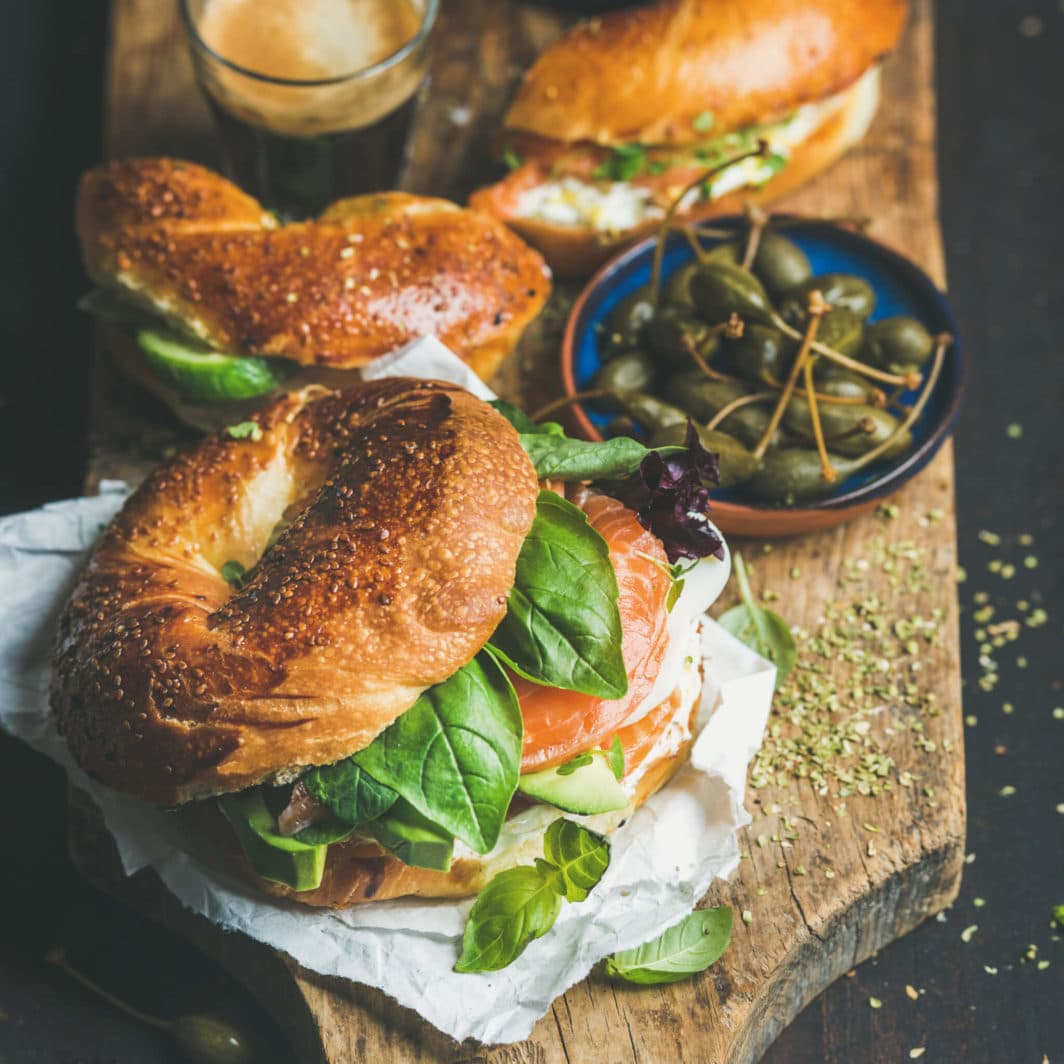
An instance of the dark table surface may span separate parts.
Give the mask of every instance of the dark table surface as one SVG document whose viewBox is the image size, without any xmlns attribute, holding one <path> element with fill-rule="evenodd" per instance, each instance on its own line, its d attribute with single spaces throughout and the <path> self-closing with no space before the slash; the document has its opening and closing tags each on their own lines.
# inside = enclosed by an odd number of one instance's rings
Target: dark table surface
<svg viewBox="0 0 1064 1064">
<path fill-rule="evenodd" d="M 1064 1057 L 1064 935 L 1050 928 L 1051 908 L 1064 897 L 1064 632 L 1060 615 L 1064 575 L 1061 514 L 1064 483 L 1064 214 L 1059 203 L 1064 185 L 1064 6 L 1056 0 L 940 0 L 937 11 L 941 194 L 950 288 L 971 360 L 970 388 L 956 434 L 962 622 L 970 861 L 958 903 L 835 984 L 810 1006 L 770 1051 L 767 1062 L 889 1063 L 901 1060 L 1056 1063 Z M 2 271 L 0 327 L 6 352 L 0 386 L 0 513 L 79 493 L 84 461 L 87 324 L 69 309 L 84 286 L 69 222 L 75 175 L 98 158 L 106 3 L 9 0 L 0 6 L 0 39 L 7 54 L 0 68 Z M 203 956 L 162 929 L 131 914 L 80 882 L 65 853 L 65 789 L 57 768 L 0 735 L 0 792 L 8 849 L 0 886 L 0 1062 L 177 1061 L 167 1038 L 93 999 L 41 959 L 47 947 L 60 942 L 77 965 L 143 1009 L 166 1017 L 209 1008 L 256 1032 L 260 1061 L 293 1059 L 267 1013 Z M 1050 618 L 996 653 L 1001 680 L 991 692 L 980 688 L 979 595 L 996 607 L 995 621 L 1045 608 Z M 988 568 L 994 561 L 1015 565 L 1011 580 Z"/>
</svg>

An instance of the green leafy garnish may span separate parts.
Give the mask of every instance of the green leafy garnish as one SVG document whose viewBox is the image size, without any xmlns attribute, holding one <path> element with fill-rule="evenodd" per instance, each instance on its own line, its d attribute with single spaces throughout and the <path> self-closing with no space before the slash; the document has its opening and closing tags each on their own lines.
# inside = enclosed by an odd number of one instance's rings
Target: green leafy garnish
<svg viewBox="0 0 1064 1064">
<path fill-rule="evenodd" d="M 693 912 L 655 939 L 636 948 L 619 952 L 607 959 L 605 973 L 614 979 L 642 985 L 656 985 L 676 982 L 708 969 L 723 953 L 731 940 L 732 910 L 725 906 Z"/>
<path fill-rule="evenodd" d="M 239 561 L 233 560 L 228 560 L 221 566 L 220 573 L 224 581 L 235 589 L 239 590 L 244 584 L 246 577 L 246 569 Z"/>
<path fill-rule="evenodd" d="M 691 125 L 694 130 L 701 133 L 708 132 L 713 126 L 715 122 L 715 117 L 712 112 L 705 110 L 698 114 L 692 121 Z"/>
<path fill-rule="evenodd" d="M 517 406 L 505 400 L 495 399 L 488 403 L 514 426 L 520 435 L 546 435 L 565 436 L 564 430 L 561 425 L 555 422 L 548 422 L 538 423 L 534 422 Z"/>
<path fill-rule="evenodd" d="M 250 440 L 254 442 L 262 440 L 263 434 L 260 426 L 256 421 L 248 420 L 226 428 L 226 432 L 231 438 L 241 440 Z"/>
<path fill-rule="evenodd" d="M 628 678 L 621 650 L 622 635 L 616 576 L 606 543 L 581 510 L 553 492 L 544 490 L 539 493 L 535 519 L 518 556 L 515 583 L 510 593 L 507 613 L 488 644 L 517 672 L 534 682 L 604 698 L 619 698 L 627 692 Z"/>
<path fill-rule="evenodd" d="M 367 747 L 351 757 L 376 782 L 392 789 L 428 819 L 482 854 L 493 849 L 519 779 L 523 722 L 514 690 L 501 666 L 487 653 L 482 653 L 447 680 L 432 687 Z"/>
<path fill-rule="evenodd" d="M 776 686 L 782 683 L 795 665 L 797 658 L 797 649 L 794 638 L 787 623 L 774 612 L 757 604 L 752 595 L 746 570 L 741 554 L 735 552 L 734 563 L 742 602 L 722 615 L 718 622 L 724 629 L 776 665 Z"/>
<path fill-rule="evenodd" d="M 685 586 L 685 575 L 698 564 L 696 560 L 685 566 L 682 562 L 677 562 L 668 566 L 668 573 L 672 581 L 666 600 L 666 611 L 670 613 L 682 594 Z"/>
<path fill-rule="evenodd" d="M 609 845 L 606 839 L 571 821 L 562 818 L 552 823 L 547 830 L 544 841 L 545 858 L 537 859 L 534 866 L 519 866 L 496 875 L 481 892 L 469 914 L 463 937 L 462 952 L 455 966 L 455 972 L 466 973 L 498 970 L 511 964 L 534 939 L 541 937 L 551 929 L 560 911 L 562 901 L 582 902 L 601 878 L 609 864 Z"/>
<path fill-rule="evenodd" d="M 546 831 L 544 842 L 545 859 L 560 875 L 565 899 L 571 902 L 583 902 L 605 872 L 610 862 L 610 847 L 606 838 L 568 819 L 562 818 L 553 822 Z"/>
<path fill-rule="evenodd" d="M 557 479 L 565 481 L 576 481 L 598 479 L 610 480 L 623 478 L 636 472 L 651 449 L 631 437 L 619 436 L 600 442 L 579 440 L 555 433 L 538 432 L 534 434 L 521 434 L 521 442 L 541 479 Z M 676 447 L 664 447 L 655 449 L 665 455 L 683 449 Z"/>
<path fill-rule="evenodd" d="M 466 973 L 498 970 L 507 966 L 520 955 L 531 941 L 544 935 L 551 929 L 560 911 L 562 901 L 560 873 L 556 870 L 545 871 L 539 865 L 515 867 L 496 875 L 480 893 L 469 915 L 463 937 L 462 952 L 455 966 L 455 972 Z"/>
<path fill-rule="evenodd" d="M 785 156 L 778 153 L 771 153 L 764 158 L 761 162 L 762 167 L 768 171 L 767 175 L 763 177 L 760 183 L 763 184 L 772 178 L 788 165 L 789 159 Z"/>
<path fill-rule="evenodd" d="M 572 760 L 558 767 L 556 771 L 559 776 L 566 776 L 571 775 L 579 769 L 593 762 L 595 756 L 589 752 L 580 755 Z"/>
<path fill-rule="evenodd" d="M 630 143 L 613 148 L 607 158 L 594 169 L 592 176 L 597 179 L 621 182 L 627 181 L 641 172 L 647 164 L 647 154 L 645 145 L 637 143 Z"/>
<path fill-rule="evenodd" d="M 397 792 L 374 779 L 350 757 L 331 765 L 313 768 L 303 775 L 302 781 L 309 794 L 328 809 L 339 819 L 353 827 L 379 818 L 393 806 L 398 798 Z"/>
<path fill-rule="evenodd" d="M 523 165 L 523 160 L 520 156 L 510 148 L 505 148 L 502 154 L 502 160 L 509 170 L 515 170 L 519 168 Z"/>
<path fill-rule="evenodd" d="M 622 780 L 625 770 L 625 760 L 623 748 L 619 735 L 615 735 L 607 754 L 607 761 L 615 777 L 618 781 Z"/>
</svg>

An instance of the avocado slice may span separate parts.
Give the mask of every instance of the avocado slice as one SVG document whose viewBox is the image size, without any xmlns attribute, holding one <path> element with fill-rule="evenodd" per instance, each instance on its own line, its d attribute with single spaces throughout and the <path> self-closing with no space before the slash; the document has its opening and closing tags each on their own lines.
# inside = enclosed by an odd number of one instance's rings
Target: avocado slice
<svg viewBox="0 0 1064 1064">
<path fill-rule="evenodd" d="M 277 831 L 276 818 L 268 808 L 261 787 L 218 798 L 220 808 L 232 826 L 245 856 L 255 871 L 264 878 L 284 884 L 297 891 L 313 890 L 321 884 L 328 844 L 302 842 L 295 838 L 280 835 Z"/>
<path fill-rule="evenodd" d="M 566 769 L 565 765 L 523 775 L 519 778 L 518 790 L 530 797 L 544 802 L 570 813 L 588 815 L 621 809 L 628 805 L 629 799 L 606 759 L 596 755 L 590 762 L 567 772 L 559 773 L 559 769 Z"/>
<path fill-rule="evenodd" d="M 408 802 L 399 798 L 390 810 L 377 819 L 362 826 L 360 830 L 366 832 L 407 865 L 445 872 L 450 870 L 453 853 L 453 837 L 421 814 Z"/>
<path fill-rule="evenodd" d="M 158 377 L 178 390 L 183 398 L 194 401 L 218 401 L 254 398 L 274 390 L 289 373 L 289 367 L 281 360 L 227 354 L 190 342 L 176 333 L 166 329 L 148 328 L 136 332 L 137 344 Z"/>
</svg>

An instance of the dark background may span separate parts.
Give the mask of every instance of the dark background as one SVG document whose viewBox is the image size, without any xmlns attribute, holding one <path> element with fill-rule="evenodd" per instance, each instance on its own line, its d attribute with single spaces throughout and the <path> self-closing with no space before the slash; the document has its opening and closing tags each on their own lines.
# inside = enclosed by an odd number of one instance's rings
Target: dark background
<svg viewBox="0 0 1064 1064">
<path fill-rule="evenodd" d="M 1064 6 L 1056 0 L 943 0 L 937 7 L 940 179 L 950 288 L 973 370 L 956 436 L 960 562 L 969 574 L 961 589 L 963 634 L 967 755 L 970 863 L 959 900 L 943 922 L 931 921 L 831 987 L 782 1036 L 767 1061 L 884 1062 L 910 1059 L 910 1049 L 926 1047 L 925 1061 L 1032 1062 L 1064 1060 L 1064 936 L 1050 928 L 1050 911 L 1064 893 L 1064 721 L 1051 713 L 1064 702 L 1060 609 L 1064 551 L 1060 550 L 1064 407 L 1064 216 L 1059 203 L 1064 182 Z M 0 1 L 0 159 L 2 357 L 0 380 L 0 513 L 79 493 L 84 463 L 87 326 L 71 309 L 84 284 L 70 227 L 75 175 L 97 160 L 107 3 Z M 0 807 L 7 855 L 0 879 L 0 1062 L 176 1061 L 166 1037 L 99 1003 L 41 960 L 47 946 L 62 942 L 77 964 L 145 1010 L 165 1016 L 210 1008 L 259 1033 L 259 1060 L 292 1060 L 270 1018 L 216 967 L 178 939 L 112 903 L 79 880 L 65 855 L 65 789 L 58 769 L 0 735 Z M 1001 616 L 1015 616 L 1018 599 L 1047 608 L 1050 621 L 1000 652 L 1001 681 L 994 692 L 981 691 L 972 596 L 987 591 Z M 1011 581 L 986 570 L 995 559 L 1016 565 Z M 981 529 L 1003 536 L 995 547 L 978 538 Z M 978 924 L 967 944 L 960 932 Z"/>
</svg>

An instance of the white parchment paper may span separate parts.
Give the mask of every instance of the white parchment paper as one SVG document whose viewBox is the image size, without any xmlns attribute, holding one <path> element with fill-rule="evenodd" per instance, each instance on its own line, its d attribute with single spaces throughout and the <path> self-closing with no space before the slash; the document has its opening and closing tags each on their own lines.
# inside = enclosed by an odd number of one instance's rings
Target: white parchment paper
<svg viewBox="0 0 1064 1064">
<path fill-rule="evenodd" d="M 72 781 L 94 797 L 116 842 L 127 875 L 150 865 L 184 904 L 225 928 L 238 930 L 289 954 L 309 970 L 376 986 L 452 1037 L 494 1043 L 522 1040 L 559 994 L 584 977 L 602 957 L 653 937 L 688 913 L 716 878 L 729 876 L 739 863 L 736 830 L 750 820 L 742 805 L 747 767 L 761 740 L 770 705 L 774 668 L 710 621 L 702 632 L 707 681 L 691 761 L 613 836 L 611 863 L 606 875 L 584 903 L 564 906 L 554 929 L 502 972 L 462 975 L 452 972 L 471 901 L 391 901 L 335 912 L 292 908 L 255 897 L 242 883 L 190 857 L 182 819 L 93 783 L 74 765 L 47 706 L 51 649 L 56 617 L 94 541 L 128 495 L 125 485 L 105 481 L 98 496 L 66 501 L 0 520 L 0 725 L 64 767 Z M 374 364 L 366 376 L 413 375 L 451 379 L 490 399 L 492 393 L 442 344 L 426 338 Z"/>
</svg>

